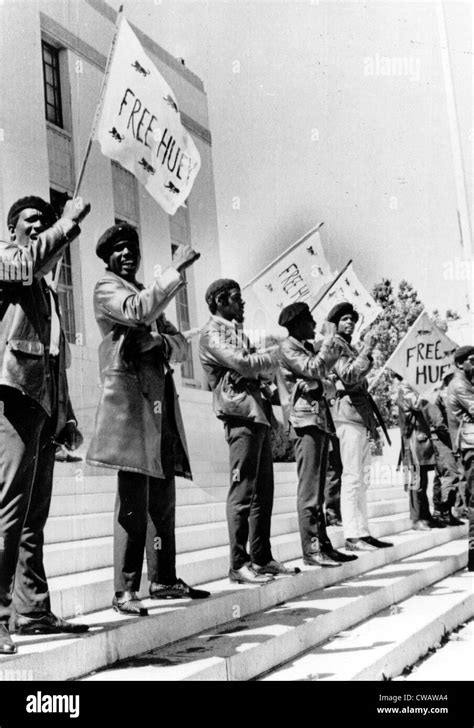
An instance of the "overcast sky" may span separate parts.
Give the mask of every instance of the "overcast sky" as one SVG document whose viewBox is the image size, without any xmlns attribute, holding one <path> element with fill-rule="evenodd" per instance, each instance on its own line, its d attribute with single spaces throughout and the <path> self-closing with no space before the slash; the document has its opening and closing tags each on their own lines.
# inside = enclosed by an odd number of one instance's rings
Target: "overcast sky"
<svg viewBox="0 0 474 728">
<path fill-rule="evenodd" d="M 330 264 L 339 269 L 351 258 L 362 281 L 369 288 L 383 276 L 412 281 L 429 310 L 453 308 L 465 314 L 466 283 L 449 277 L 462 260 L 453 164 L 435 2 L 377 2 L 224 0 L 125 0 L 125 15 L 203 79 L 208 98 L 223 271 L 245 283 L 274 257 L 321 220 L 325 222 L 323 240 Z M 472 4 L 452 2 L 447 4 L 447 22 L 467 190 L 472 201 Z M 117 9 L 120 0 L 108 2 Z"/>
</svg>

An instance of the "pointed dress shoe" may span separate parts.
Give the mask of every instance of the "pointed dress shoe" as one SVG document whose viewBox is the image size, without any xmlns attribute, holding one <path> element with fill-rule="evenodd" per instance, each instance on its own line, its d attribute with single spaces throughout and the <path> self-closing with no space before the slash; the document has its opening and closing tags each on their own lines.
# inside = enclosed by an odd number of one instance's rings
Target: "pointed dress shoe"
<svg viewBox="0 0 474 728">
<path fill-rule="evenodd" d="M 132 591 L 124 591 L 118 592 L 114 595 L 112 602 L 113 609 L 119 613 L 128 616 L 148 616 L 148 609 L 144 607 L 136 592 Z"/>
<path fill-rule="evenodd" d="M 459 526 L 464 525 L 464 521 L 456 517 L 451 513 L 447 513 L 442 520 L 442 522 L 447 526 Z"/>
<path fill-rule="evenodd" d="M 346 554 L 338 550 L 332 548 L 324 552 L 329 556 L 329 557 L 335 561 L 342 563 L 348 562 L 350 561 L 357 560 L 358 557 L 354 554 Z"/>
<path fill-rule="evenodd" d="M 376 548 L 388 548 L 393 546 L 393 543 L 377 539 L 372 536 L 365 536 L 367 537 L 362 537 L 361 541 L 362 540 L 370 545 L 375 547 Z"/>
<path fill-rule="evenodd" d="M 15 622 L 15 631 L 19 634 L 59 634 L 64 633 L 77 634 L 86 633 L 89 629 L 89 625 L 69 622 L 55 615 L 51 611 L 41 615 L 25 615 L 17 614 Z"/>
<path fill-rule="evenodd" d="M 269 574 L 259 574 L 254 570 L 250 564 L 245 564 L 239 569 L 229 569 L 229 578 L 231 582 L 243 584 L 255 584 L 259 585 L 268 583 L 274 580 L 274 576 Z"/>
<path fill-rule="evenodd" d="M 17 653 L 17 647 L 13 641 L 9 632 L 6 625 L 0 622 L 0 654 L 13 654 Z"/>
<path fill-rule="evenodd" d="M 345 548 L 350 551 L 373 551 L 377 548 L 361 538 L 348 538 L 345 542 Z"/>
<path fill-rule="evenodd" d="M 328 567 L 332 568 L 341 566 L 341 563 L 333 558 L 328 554 L 321 551 L 319 552 L 315 552 L 304 554 L 303 559 L 303 564 L 310 566 L 315 566 Z"/>
<path fill-rule="evenodd" d="M 430 527 L 431 528 L 446 528 L 448 524 L 444 518 L 443 516 L 439 516 L 435 514 L 427 521 L 426 521 Z"/>
<path fill-rule="evenodd" d="M 264 566 L 262 566 L 252 563 L 251 567 L 257 574 L 270 575 L 276 576 L 279 575 L 294 575 L 299 573 L 302 571 L 297 567 L 287 567 L 283 564 L 273 559 Z"/>
<path fill-rule="evenodd" d="M 150 597 L 153 599 L 177 599 L 181 598 L 200 599 L 210 597 L 210 592 L 202 589 L 196 589 L 188 585 L 183 580 L 179 579 L 174 584 L 168 585 L 151 582 L 149 590 Z"/>
</svg>

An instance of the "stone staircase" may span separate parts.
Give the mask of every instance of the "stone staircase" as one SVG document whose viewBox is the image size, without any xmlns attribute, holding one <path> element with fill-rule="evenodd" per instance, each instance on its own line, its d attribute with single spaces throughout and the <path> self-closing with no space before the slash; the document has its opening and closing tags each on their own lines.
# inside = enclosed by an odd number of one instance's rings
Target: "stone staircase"
<svg viewBox="0 0 474 728">
<path fill-rule="evenodd" d="M 24 671 L 35 680 L 96 679 L 205 680 L 381 679 L 395 676 L 421 656 L 446 628 L 450 630 L 474 614 L 472 575 L 462 570 L 467 559 L 466 526 L 422 532 L 411 532 L 407 509 L 407 495 L 395 470 L 396 446 L 376 461 L 373 481 L 368 493 L 372 534 L 392 539 L 395 547 L 362 553 L 358 559 L 333 570 L 302 566 L 296 511 L 296 465 L 275 463 L 275 495 L 271 542 L 276 559 L 300 566 L 303 572 L 293 577 L 281 577 L 262 587 L 231 585 L 228 580 L 228 540 L 224 509 L 228 486 L 227 454 L 221 425 L 211 417 L 208 393 L 193 392 L 181 396 L 184 419 L 196 425 L 188 433 L 195 482 L 177 480 L 177 574 L 191 585 L 206 585 L 213 594 L 208 600 L 145 600 L 151 615 L 143 619 L 126 618 L 109 608 L 113 592 L 112 543 L 115 472 L 76 463 L 57 465 L 53 501 L 46 532 L 45 560 L 54 611 L 62 616 L 91 624 L 90 632 L 80 637 L 56 636 L 17 637 L 18 655 L 0 657 L 0 669 Z M 335 548 L 343 546 L 342 528 L 328 529 Z M 148 582 L 144 571 L 141 594 L 147 595 Z"/>
</svg>

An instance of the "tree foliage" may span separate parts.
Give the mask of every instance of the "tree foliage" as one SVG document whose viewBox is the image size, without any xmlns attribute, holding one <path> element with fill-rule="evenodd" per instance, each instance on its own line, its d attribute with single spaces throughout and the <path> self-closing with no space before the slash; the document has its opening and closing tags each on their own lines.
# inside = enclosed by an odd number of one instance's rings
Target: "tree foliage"
<svg viewBox="0 0 474 728">
<path fill-rule="evenodd" d="M 373 287 L 372 294 L 377 303 L 382 307 L 383 311 L 371 328 L 376 338 L 376 347 L 374 351 L 374 360 L 375 364 L 371 374 L 370 381 L 378 376 L 379 371 L 422 311 L 424 307 L 416 291 L 408 281 L 402 279 L 396 292 L 390 279 L 384 279 Z M 374 388 L 371 392 L 388 426 L 394 426 L 398 424 L 395 402 L 394 381 L 393 375 L 388 369 L 378 379 Z"/>
</svg>

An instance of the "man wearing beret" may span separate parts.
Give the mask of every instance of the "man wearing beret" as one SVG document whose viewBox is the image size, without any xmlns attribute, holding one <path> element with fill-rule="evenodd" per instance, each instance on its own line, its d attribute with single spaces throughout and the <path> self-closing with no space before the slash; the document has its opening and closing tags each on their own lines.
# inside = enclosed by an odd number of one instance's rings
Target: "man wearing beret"
<svg viewBox="0 0 474 728">
<path fill-rule="evenodd" d="M 86 455 L 90 464 L 118 469 L 118 486 L 115 510 L 114 537 L 114 594 L 112 605 L 116 611 L 131 616 L 147 616 L 147 611 L 138 597 L 145 549 L 150 583 L 149 594 L 154 599 L 187 597 L 193 599 L 208 597 L 210 592 L 191 588 L 176 576 L 175 516 L 175 475 L 192 479 L 185 435 L 169 360 L 179 361 L 185 357 L 186 340 L 165 317 L 163 311 L 184 284 L 181 273 L 200 256 L 189 246 L 179 246 L 173 261 L 173 265 L 157 276 L 153 285 L 147 288 L 135 279 L 140 260 L 139 238 L 136 229 L 124 222 L 108 229 L 98 241 L 96 253 L 106 264 L 106 273 L 96 285 L 94 293 L 94 311 L 102 337 L 99 353 L 100 371 L 103 388 L 96 416 L 96 430 Z"/>
<path fill-rule="evenodd" d="M 469 523 L 468 571 L 474 571 L 474 432 L 474 346 L 461 346 L 454 353 L 455 373 L 448 386 L 447 406 L 449 423 L 452 439 L 455 444 L 455 449 L 460 452 L 466 478 L 466 503 L 468 511 Z"/>
<path fill-rule="evenodd" d="M 205 297 L 211 313 L 210 319 L 202 330 L 200 341 L 200 359 L 213 393 L 213 405 L 216 416 L 223 421 L 230 459 L 230 486 L 226 508 L 231 554 L 230 580 L 237 583 L 261 584 L 272 580 L 275 575 L 297 573 L 273 559 L 270 542 L 270 533 L 274 486 L 270 431 L 273 415 L 265 380 L 276 371 L 277 352 L 256 353 L 241 330 L 244 319 L 244 305 L 239 284 L 231 279 L 218 279 L 209 286 Z M 246 552 L 249 540 L 250 553 Z"/>
<path fill-rule="evenodd" d="M 17 200 L 9 210 L 7 222 L 11 242 L 0 242 L 0 562 L 0 654 L 10 654 L 18 651 L 9 633 L 10 628 L 21 634 L 85 632 L 88 626 L 68 622 L 51 613 L 50 598 L 43 563 L 43 534 L 51 499 L 56 442 L 63 442 L 73 449 L 82 441 L 69 400 L 66 375 L 66 341 L 62 330 L 57 296 L 44 280 L 66 248 L 80 233 L 79 223 L 89 213 L 90 205 L 83 205 L 80 200 L 68 201 L 59 221 L 50 205 L 39 197 L 29 196 Z"/>
<path fill-rule="evenodd" d="M 333 548 L 326 530 L 325 516 L 323 511 L 329 438 L 334 429 L 328 403 L 325 397 L 323 380 L 338 358 L 339 349 L 334 340 L 336 328 L 334 324 L 326 324 L 326 334 L 317 354 L 311 341 L 314 337 L 315 323 L 308 305 L 303 302 L 295 302 L 282 309 L 277 323 L 287 328 L 289 336 L 280 345 L 280 363 L 282 374 L 290 399 L 289 421 L 295 432 L 295 452 L 298 475 L 297 508 L 304 563 L 311 566 L 338 567 L 341 563 L 356 559 L 356 555 L 347 555 Z"/>
<path fill-rule="evenodd" d="M 340 354 L 333 368 L 336 378 L 336 395 L 333 411 L 333 416 L 340 445 L 342 465 L 341 506 L 346 548 L 356 551 L 366 551 L 394 545 L 371 537 L 369 530 L 367 508 L 367 489 L 370 483 L 370 439 L 378 439 L 377 425 L 385 426 L 369 394 L 366 376 L 373 365 L 372 352 L 375 342 L 374 337 L 369 334 L 365 337 L 360 353 L 351 344 L 353 332 L 359 317 L 350 302 L 342 302 L 335 305 L 328 315 L 328 320 L 337 326 L 336 341 L 340 347 Z"/>
</svg>

